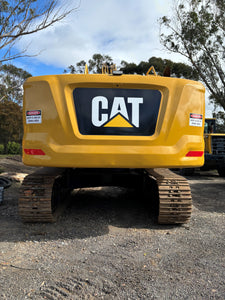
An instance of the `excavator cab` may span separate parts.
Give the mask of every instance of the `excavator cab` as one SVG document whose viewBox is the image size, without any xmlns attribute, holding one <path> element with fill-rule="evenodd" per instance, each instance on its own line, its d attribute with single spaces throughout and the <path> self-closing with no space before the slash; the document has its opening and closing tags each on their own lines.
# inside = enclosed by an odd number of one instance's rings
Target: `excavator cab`
<svg viewBox="0 0 225 300">
<path fill-rule="evenodd" d="M 204 134 L 216 133 L 216 119 L 214 118 L 205 118 L 204 130 Z"/>
</svg>

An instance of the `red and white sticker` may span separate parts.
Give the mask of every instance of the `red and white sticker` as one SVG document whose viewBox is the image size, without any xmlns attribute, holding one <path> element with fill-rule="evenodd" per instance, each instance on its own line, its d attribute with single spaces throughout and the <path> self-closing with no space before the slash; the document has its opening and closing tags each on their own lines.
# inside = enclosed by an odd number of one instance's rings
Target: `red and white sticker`
<svg viewBox="0 0 225 300">
<path fill-rule="evenodd" d="M 202 121 L 203 119 L 203 115 L 201 114 L 190 113 L 189 124 L 189 126 L 202 127 L 203 123 Z"/>
<path fill-rule="evenodd" d="M 42 122 L 42 114 L 41 110 L 32 110 L 30 111 L 26 111 L 26 124 L 41 124 Z"/>
</svg>

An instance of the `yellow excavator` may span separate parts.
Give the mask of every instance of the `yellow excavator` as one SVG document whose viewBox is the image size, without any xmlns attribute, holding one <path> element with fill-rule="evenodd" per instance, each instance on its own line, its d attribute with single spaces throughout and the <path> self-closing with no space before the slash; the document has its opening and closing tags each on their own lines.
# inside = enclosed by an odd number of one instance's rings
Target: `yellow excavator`
<svg viewBox="0 0 225 300">
<path fill-rule="evenodd" d="M 204 141 L 203 137 L 205 104 L 205 88 L 201 83 L 189 80 L 158 76 L 152 66 L 145 76 L 137 75 L 124 75 L 113 66 L 104 66 L 102 74 L 89 74 L 86 67 L 84 74 L 71 74 L 31 77 L 24 83 L 24 97 L 23 116 L 24 126 L 23 149 L 23 161 L 26 165 L 39 167 L 36 172 L 27 176 L 21 184 L 19 202 L 19 214 L 24 222 L 51 222 L 55 221 L 71 190 L 77 188 L 103 186 L 143 187 L 150 191 L 155 185 L 154 193 L 158 202 L 158 222 L 162 224 L 188 223 L 191 215 L 192 203 L 190 187 L 185 178 L 169 170 L 168 168 L 183 168 L 198 167 L 204 165 Z"/>
<path fill-rule="evenodd" d="M 205 163 L 201 170 L 205 170 L 216 169 L 221 177 L 225 177 L 225 134 L 223 133 L 219 133 L 217 132 L 216 123 L 216 119 L 214 118 L 206 118 L 205 121 L 204 129 L 205 151 Z"/>
</svg>

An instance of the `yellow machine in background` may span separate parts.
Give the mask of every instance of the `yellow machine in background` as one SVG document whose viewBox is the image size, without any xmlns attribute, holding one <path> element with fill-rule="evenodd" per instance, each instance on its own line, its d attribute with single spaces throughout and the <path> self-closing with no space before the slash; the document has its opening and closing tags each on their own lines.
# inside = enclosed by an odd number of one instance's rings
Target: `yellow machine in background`
<svg viewBox="0 0 225 300">
<path fill-rule="evenodd" d="M 140 182 L 136 178 L 146 178 L 150 187 L 152 180 L 158 183 L 159 196 L 164 185 L 164 191 L 159 198 L 159 223 L 184 223 L 190 218 L 191 204 L 190 193 L 188 185 L 184 178 L 177 175 L 168 170 L 150 170 L 150 168 L 178 168 L 202 166 L 204 162 L 204 147 L 203 130 L 205 105 L 204 98 L 205 89 L 201 83 L 189 80 L 163 77 L 152 75 L 143 76 L 139 75 L 124 75 L 112 68 L 110 72 L 104 67 L 104 74 L 87 74 L 71 75 L 58 75 L 35 77 L 29 78 L 24 85 L 24 119 L 23 162 L 28 165 L 35 166 L 51 167 L 51 174 L 46 171 L 42 171 L 41 175 L 36 173 L 25 179 L 21 189 L 21 195 L 19 205 L 21 215 L 24 221 L 52 221 L 60 199 L 55 200 L 56 191 L 68 190 L 77 187 L 115 184 L 129 186 L 131 182 Z M 42 183 L 42 201 L 35 191 L 35 185 L 39 179 Z M 110 184 L 104 181 L 106 172 L 112 180 Z M 36 196 L 29 195 L 29 189 Z M 49 189 L 49 184 L 53 190 L 52 195 Z M 64 168 L 57 171 L 56 167 Z"/>
<path fill-rule="evenodd" d="M 202 169 L 204 170 L 217 169 L 220 176 L 225 177 L 225 133 L 217 133 L 216 124 L 216 119 L 214 118 L 206 118 L 205 121 L 204 131 L 205 149 L 205 163 L 203 168 Z"/>
</svg>

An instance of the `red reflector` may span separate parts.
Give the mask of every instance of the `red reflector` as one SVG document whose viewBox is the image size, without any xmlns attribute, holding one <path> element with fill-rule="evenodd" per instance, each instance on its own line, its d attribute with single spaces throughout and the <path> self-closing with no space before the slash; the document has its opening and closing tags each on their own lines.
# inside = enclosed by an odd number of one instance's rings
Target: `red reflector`
<svg viewBox="0 0 225 300">
<path fill-rule="evenodd" d="M 186 155 L 186 157 L 202 157 L 204 153 L 204 151 L 189 151 Z"/>
<path fill-rule="evenodd" d="M 24 152 L 28 155 L 45 155 L 44 151 L 40 149 L 24 149 Z"/>
</svg>

